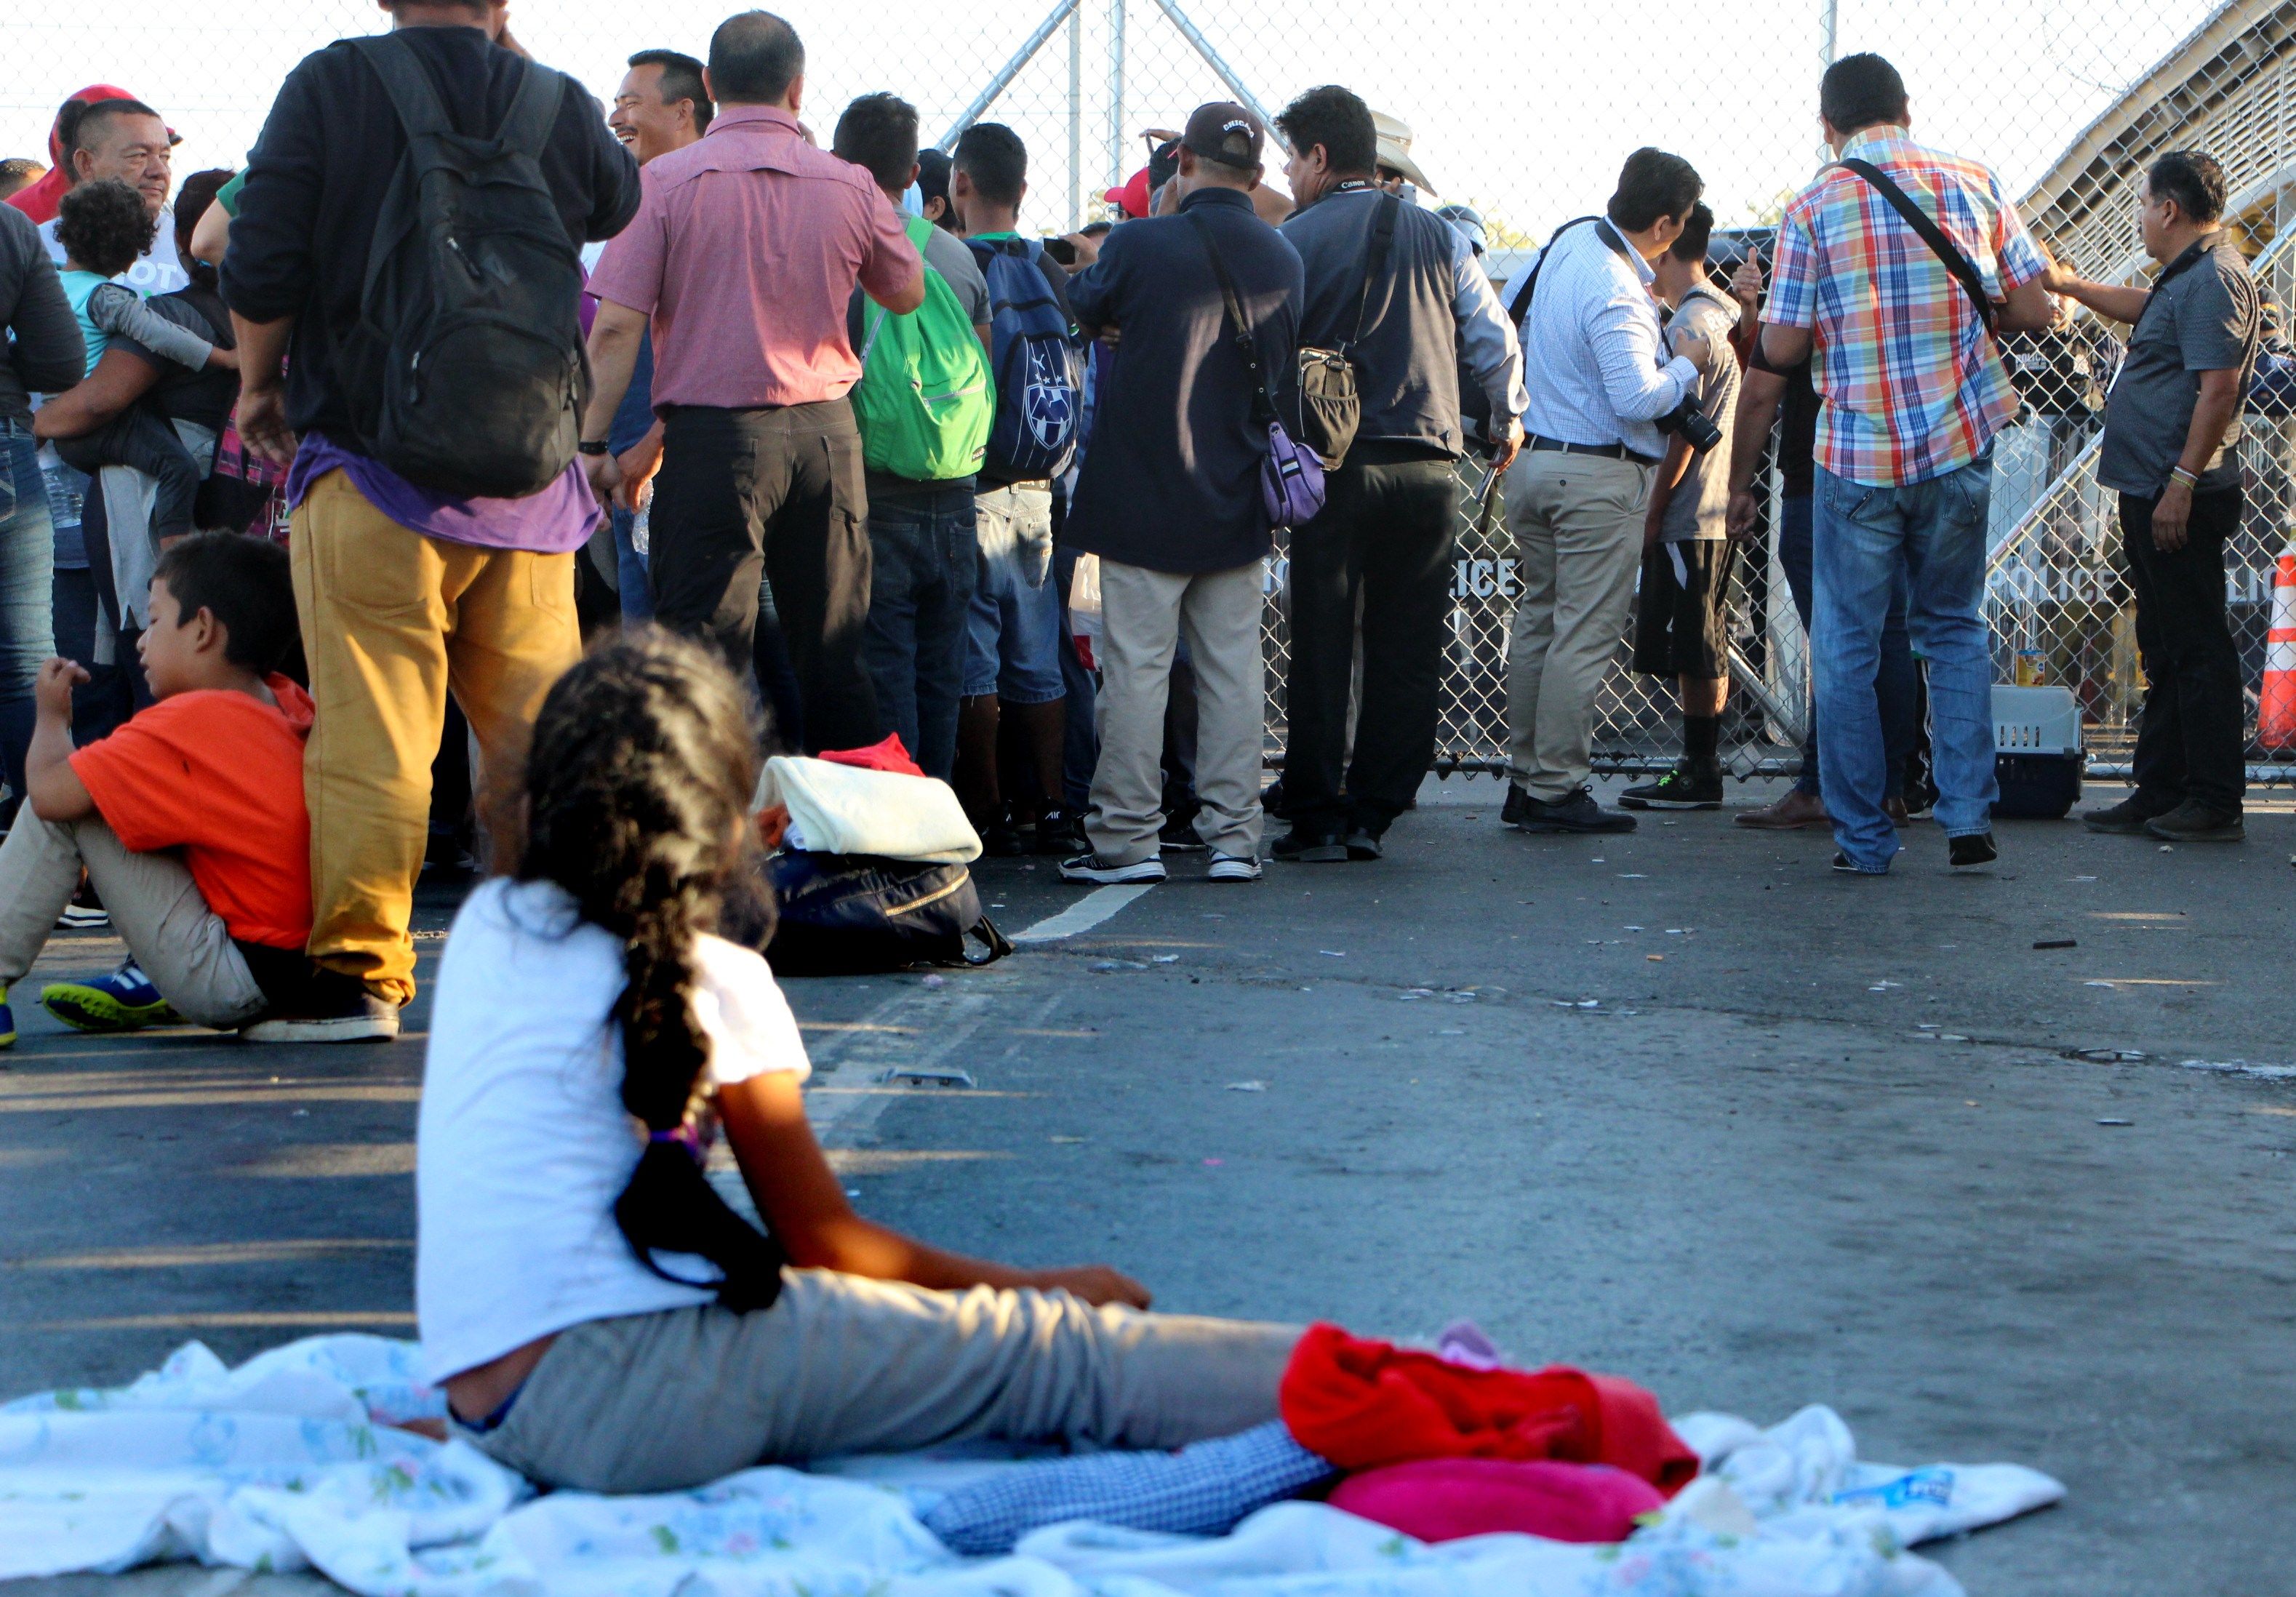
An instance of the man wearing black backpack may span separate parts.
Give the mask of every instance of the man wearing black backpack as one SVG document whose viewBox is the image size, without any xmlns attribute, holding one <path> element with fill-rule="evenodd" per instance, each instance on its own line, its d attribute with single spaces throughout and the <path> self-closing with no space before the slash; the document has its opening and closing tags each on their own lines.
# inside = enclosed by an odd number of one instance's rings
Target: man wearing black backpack
<svg viewBox="0 0 2296 1597">
<path fill-rule="evenodd" d="M 997 405 L 975 495 L 979 580 L 972 605 L 958 736 L 957 787 L 993 855 L 1018 855 L 1027 845 L 1021 828 L 1032 821 L 1037 853 L 1064 853 L 1081 841 L 1078 817 L 1061 807 L 1067 688 L 1060 666 L 1062 595 L 1054 585 L 1053 483 L 1070 469 L 1082 428 L 1083 352 L 1065 294 L 1066 274 L 1039 243 L 1017 233 L 1018 211 L 1027 191 L 1025 146 L 1011 127 L 985 122 L 967 128 L 955 147 L 951 171 L 951 204 L 987 283 L 992 315 L 991 349 Z M 1029 810 L 1008 802 L 998 774 L 1000 743 L 1021 749 L 1036 790 Z"/>
<path fill-rule="evenodd" d="M 1300 208 L 1281 229 L 1303 260 L 1307 291 L 1300 341 L 1341 353 L 1357 371 L 1361 417 L 1342 463 L 1329 476 L 1326 508 L 1291 537 L 1292 622 L 1284 803 L 1293 831 L 1273 846 L 1276 858 L 1308 863 L 1379 859 L 1388 825 L 1412 803 L 1435 755 L 1439 674 L 1451 601 L 1460 497 L 1453 466 L 1466 449 L 1460 376 L 1463 364 L 1487 398 L 1496 472 L 1510 465 L 1521 443 L 1521 359 L 1513 331 L 1466 236 L 1437 216 L 1382 190 L 1374 177 L 1379 143 L 1374 112 L 1346 87 L 1328 85 L 1302 94 L 1275 120 L 1292 148 L 1287 173 Z M 1363 695 L 1351 760 L 1341 780 L 1358 613 L 1363 646 Z"/>
<path fill-rule="evenodd" d="M 318 718 L 306 754 L 315 905 L 310 992 L 272 1028 L 284 1041 L 395 1036 L 415 967 L 408 919 L 427 839 L 430 777 L 450 688 L 480 740 L 483 791 L 514 788 L 527 733 L 547 686 L 578 656 L 572 559 L 603 516 L 574 459 L 586 382 L 578 316 L 580 245 L 619 232 L 639 204 L 637 168 L 606 128 L 602 106 L 570 78 L 526 59 L 494 0 L 384 0 L 391 33 L 340 42 L 306 58 L 286 79 L 251 155 L 223 271 L 243 374 L 237 428 L 250 448 L 291 469 L 293 577 Z"/>
</svg>

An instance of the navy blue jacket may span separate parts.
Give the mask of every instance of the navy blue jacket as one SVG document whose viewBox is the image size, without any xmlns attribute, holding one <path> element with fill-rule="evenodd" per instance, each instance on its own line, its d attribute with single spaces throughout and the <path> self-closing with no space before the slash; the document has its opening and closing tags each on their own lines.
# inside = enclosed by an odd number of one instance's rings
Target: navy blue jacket
<svg viewBox="0 0 2296 1597">
<path fill-rule="evenodd" d="M 1279 392 L 1292 373 L 1303 296 L 1303 266 L 1294 247 L 1255 216 L 1247 194 L 1210 187 L 1187 195 L 1177 216 L 1123 223 L 1106 237 L 1096 262 L 1076 275 L 1067 287 L 1071 309 L 1086 330 L 1114 326 L 1123 334 L 1098 390 L 1094 432 L 1064 528 L 1063 541 L 1111 560 L 1166 572 L 1193 574 L 1229 569 L 1261 559 L 1272 546 L 1259 479 L 1267 444 L 1265 425 L 1255 420 L 1252 380 L 1226 320 L 1219 284 L 1193 215 L 1202 214 L 1212 227 L 1257 342 L 1263 371 Z"/>
</svg>

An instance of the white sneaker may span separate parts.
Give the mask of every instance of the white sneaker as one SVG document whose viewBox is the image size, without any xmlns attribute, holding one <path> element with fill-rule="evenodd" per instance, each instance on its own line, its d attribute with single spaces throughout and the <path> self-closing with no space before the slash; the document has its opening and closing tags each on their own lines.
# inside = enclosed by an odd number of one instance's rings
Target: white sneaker
<svg viewBox="0 0 2296 1597">
<path fill-rule="evenodd" d="M 1263 873 L 1261 864 L 1256 857 L 1214 852 L 1206 877 L 1208 880 L 1217 882 L 1249 882 L 1261 880 Z"/>
<path fill-rule="evenodd" d="M 1082 854 L 1063 861 L 1059 872 L 1065 880 L 1108 885 L 1146 884 L 1163 882 L 1167 878 L 1167 872 L 1160 857 L 1152 856 L 1129 864 L 1119 865 L 1107 864 L 1093 854 Z"/>
</svg>

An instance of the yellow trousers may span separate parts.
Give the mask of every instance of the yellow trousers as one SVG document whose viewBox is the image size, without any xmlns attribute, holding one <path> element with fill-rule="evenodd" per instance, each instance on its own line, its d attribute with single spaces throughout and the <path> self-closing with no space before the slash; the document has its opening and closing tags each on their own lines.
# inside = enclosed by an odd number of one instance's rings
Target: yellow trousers
<svg viewBox="0 0 2296 1597">
<path fill-rule="evenodd" d="M 529 730 L 549 685 L 579 657 L 572 555 L 494 550 L 431 539 L 390 521 L 338 470 L 318 479 L 291 518 L 292 577 L 316 712 L 304 764 L 311 837 L 315 921 L 308 952 L 322 965 L 359 978 L 378 994 L 405 1003 L 414 993 L 411 908 L 427 842 L 432 764 L 441 741 L 447 692 L 461 704 L 480 744 L 480 815 L 488 815 L 488 795 L 518 786 Z"/>
</svg>

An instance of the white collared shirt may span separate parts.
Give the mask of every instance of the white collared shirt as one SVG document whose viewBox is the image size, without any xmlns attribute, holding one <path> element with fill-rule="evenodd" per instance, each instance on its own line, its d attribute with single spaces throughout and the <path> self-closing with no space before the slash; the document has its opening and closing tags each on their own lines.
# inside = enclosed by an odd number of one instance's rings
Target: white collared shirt
<svg viewBox="0 0 2296 1597">
<path fill-rule="evenodd" d="M 1667 357 L 1659 307 L 1648 291 L 1655 274 L 1630 248 L 1622 254 L 1603 240 L 1596 222 L 1562 231 L 1541 254 L 1535 294 L 1522 328 L 1527 404 L 1521 419 L 1527 432 L 1566 442 L 1590 445 L 1624 444 L 1635 452 L 1657 459 L 1666 446 L 1652 419 L 1673 411 L 1698 381 L 1698 369 L 1684 356 Z M 1509 311 L 1520 307 L 1520 288 Z"/>
</svg>

